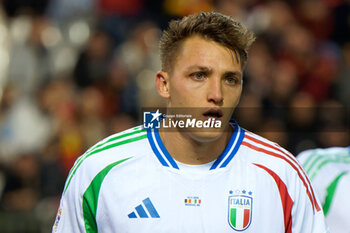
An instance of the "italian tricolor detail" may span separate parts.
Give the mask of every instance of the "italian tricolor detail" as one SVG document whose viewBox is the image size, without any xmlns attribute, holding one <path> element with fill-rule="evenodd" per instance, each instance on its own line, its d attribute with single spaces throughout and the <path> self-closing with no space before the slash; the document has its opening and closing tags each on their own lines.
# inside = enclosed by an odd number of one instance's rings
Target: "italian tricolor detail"
<svg viewBox="0 0 350 233">
<path fill-rule="evenodd" d="M 234 196 L 229 196 L 228 201 L 228 218 L 229 224 L 233 229 L 237 231 L 241 231 L 246 230 L 249 226 L 251 222 L 252 211 L 252 207 L 253 201 L 252 197 L 244 195 L 232 195 Z"/>
</svg>

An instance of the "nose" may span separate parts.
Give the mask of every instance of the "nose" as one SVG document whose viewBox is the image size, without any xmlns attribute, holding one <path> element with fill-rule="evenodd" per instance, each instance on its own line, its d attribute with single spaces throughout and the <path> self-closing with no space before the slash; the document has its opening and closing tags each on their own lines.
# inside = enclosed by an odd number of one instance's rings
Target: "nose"
<svg viewBox="0 0 350 233">
<path fill-rule="evenodd" d="M 211 102 L 215 104 L 216 105 L 222 105 L 223 103 L 223 97 L 221 81 L 220 79 L 212 79 L 210 83 L 209 81 L 210 85 L 208 87 L 208 92 L 207 96 L 208 102 Z"/>
</svg>

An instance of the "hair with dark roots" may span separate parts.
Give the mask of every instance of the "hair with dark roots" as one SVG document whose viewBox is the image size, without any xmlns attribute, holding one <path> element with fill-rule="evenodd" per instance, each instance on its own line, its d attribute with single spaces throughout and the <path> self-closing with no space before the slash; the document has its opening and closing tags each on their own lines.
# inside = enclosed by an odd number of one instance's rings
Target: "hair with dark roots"
<svg viewBox="0 0 350 233">
<path fill-rule="evenodd" d="M 248 50 L 255 39 L 254 33 L 250 31 L 244 26 L 242 24 L 231 17 L 215 12 L 210 12 L 206 13 L 202 12 L 197 14 L 190 15 L 177 20 L 172 20 L 169 24 L 168 29 L 164 30 L 160 40 L 160 51 L 162 66 L 162 71 L 171 72 L 175 61 L 183 41 L 189 37 L 197 35 L 209 40 L 214 41 L 234 51 L 237 57 L 240 61 L 243 69 L 248 57 Z"/>
</svg>

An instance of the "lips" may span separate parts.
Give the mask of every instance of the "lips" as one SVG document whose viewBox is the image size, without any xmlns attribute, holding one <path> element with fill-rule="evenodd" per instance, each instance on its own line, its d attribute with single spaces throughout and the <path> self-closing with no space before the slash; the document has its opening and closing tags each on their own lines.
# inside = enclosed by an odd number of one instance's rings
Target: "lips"
<svg viewBox="0 0 350 233">
<path fill-rule="evenodd" d="M 203 116 L 206 118 L 213 118 L 218 119 L 222 117 L 223 116 L 223 112 L 220 109 L 216 108 L 212 108 L 203 113 Z"/>
</svg>

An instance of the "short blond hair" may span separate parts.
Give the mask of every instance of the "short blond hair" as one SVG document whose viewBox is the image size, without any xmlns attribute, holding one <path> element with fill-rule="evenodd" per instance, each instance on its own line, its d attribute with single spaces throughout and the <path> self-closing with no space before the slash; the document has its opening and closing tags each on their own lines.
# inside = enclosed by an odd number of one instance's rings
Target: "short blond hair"
<svg viewBox="0 0 350 233">
<path fill-rule="evenodd" d="M 160 41 L 160 52 L 161 56 L 162 70 L 167 72 L 171 71 L 183 41 L 192 36 L 197 35 L 207 39 L 212 40 L 226 47 L 235 52 L 243 68 L 248 58 L 248 50 L 255 39 L 254 33 L 248 29 L 239 22 L 231 17 L 215 12 L 209 12 L 205 13 L 203 12 L 196 14 L 190 15 L 178 20 L 172 20 L 169 24 L 169 28 L 163 31 Z"/>
</svg>

